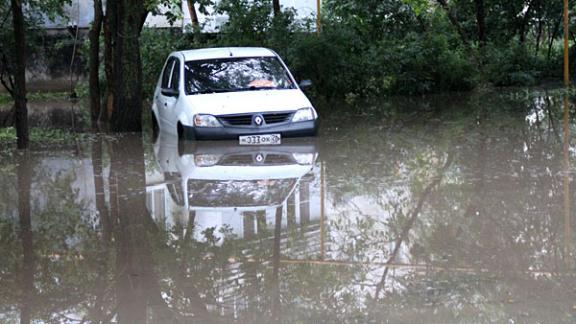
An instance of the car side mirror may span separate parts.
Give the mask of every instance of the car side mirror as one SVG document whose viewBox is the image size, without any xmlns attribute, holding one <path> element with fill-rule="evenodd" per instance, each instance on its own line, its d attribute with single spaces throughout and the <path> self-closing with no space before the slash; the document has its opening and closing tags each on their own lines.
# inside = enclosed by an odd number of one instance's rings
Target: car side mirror
<svg viewBox="0 0 576 324">
<path fill-rule="evenodd" d="M 312 81 L 308 79 L 304 79 L 306 80 L 302 80 L 299 84 L 299 87 L 303 89 L 308 88 L 312 86 Z"/>
<path fill-rule="evenodd" d="M 179 95 L 179 91 L 176 89 L 172 89 L 168 88 L 166 89 L 162 89 L 161 92 L 164 96 L 173 97 L 178 97 Z"/>
</svg>

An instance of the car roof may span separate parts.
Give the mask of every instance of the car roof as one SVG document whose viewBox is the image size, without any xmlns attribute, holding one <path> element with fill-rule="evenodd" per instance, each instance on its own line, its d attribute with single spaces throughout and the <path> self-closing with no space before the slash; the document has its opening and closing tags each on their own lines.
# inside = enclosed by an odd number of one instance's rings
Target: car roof
<svg viewBox="0 0 576 324">
<path fill-rule="evenodd" d="M 222 48 L 211 48 L 197 49 L 174 52 L 173 54 L 179 54 L 183 56 L 185 61 L 212 59 L 232 57 L 252 57 L 273 56 L 277 55 L 271 50 L 266 48 L 258 47 L 224 47 Z"/>
</svg>

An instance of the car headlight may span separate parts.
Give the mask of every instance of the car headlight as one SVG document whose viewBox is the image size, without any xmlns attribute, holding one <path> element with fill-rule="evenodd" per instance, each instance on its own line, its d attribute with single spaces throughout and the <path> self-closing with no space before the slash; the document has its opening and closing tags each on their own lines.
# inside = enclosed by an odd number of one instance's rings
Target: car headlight
<svg viewBox="0 0 576 324">
<path fill-rule="evenodd" d="M 196 155 L 194 159 L 195 159 L 195 164 L 200 167 L 208 167 L 216 165 L 220 159 L 220 155 L 206 154 L 202 154 L 200 155 Z"/>
<path fill-rule="evenodd" d="M 221 123 L 218 120 L 215 116 L 211 115 L 205 115 L 199 114 L 194 116 L 194 126 L 197 127 L 222 127 Z"/>
<path fill-rule="evenodd" d="M 313 120 L 316 118 L 314 110 L 311 108 L 303 108 L 298 110 L 297 110 L 292 119 L 292 122 L 296 122 Z"/>
</svg>

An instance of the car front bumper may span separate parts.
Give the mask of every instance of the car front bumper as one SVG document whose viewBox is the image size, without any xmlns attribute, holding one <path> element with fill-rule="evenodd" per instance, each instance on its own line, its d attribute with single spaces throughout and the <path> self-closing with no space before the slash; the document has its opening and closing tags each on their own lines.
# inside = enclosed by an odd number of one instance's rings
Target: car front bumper
<svg viewBox="0 0 576 324">
<path fill-rule="evenodd" d="M 246 127 L 247 126 L 237 127 L 229 126 L 210 128 L 184 126 L 187 137 L 199 140 L 213 140 L 236 139 L 240 136 L 249 135 L 280 134 L 283 138 L 292 137 L 315 136 L 318 130 L 319 124 L 319 120 L 317 119 L 312 121 L 294 122 L 287 123 L 280 125 L 258 127 L 254 126 Z"/>
</svg>

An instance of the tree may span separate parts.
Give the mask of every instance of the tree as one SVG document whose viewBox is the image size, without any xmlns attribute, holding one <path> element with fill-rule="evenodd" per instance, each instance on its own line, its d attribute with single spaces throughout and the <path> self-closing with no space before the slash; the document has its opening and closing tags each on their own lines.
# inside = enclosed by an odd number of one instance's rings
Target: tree
<svg viewBox="0 0 576 324">
<path fill-rule="evenodd" d="M 280 4 L 279 0 L 272 0 L 273 8 L 273 12 L 275 17 L 279 16 L 281 12 L 280 8 Z"/>
<path fill-rule="evenodd" d="M 476 13 L 477 27 L 478 39 L 480 46 L 484 45 L 486 41 L 486 34 L 485 13 L 485 9 L 484 0 L 475 0 Z"/>
<path fill-rule="evenodd" d="M 15 59 L 15 67 L 13 77 L 13 88 L 11 94 L 15 102 L 15 123 L 17 134 L 17 145 L 18 149 L 24 149 L 28 147 L 29 138 L 27 105 L 26 102 L 26 82 L 25 78 L 26 64 L 26 40 L 25 25 L 23 11 L 23 5 L 22 0 L 11 0 L 11 6 L 15 45 L 13 55 Z"/>
<path fill-rule="evenodd" d="M 0 48 L 0 82 L 9 93 L 14 101 L 14 123 L 17 134 L 17 148 L 23 149 L 28 147 L 29 136 L 28 127 L 27 94 L 25 72 L 28 49 L 31 45 L 29 41 L 30 30 L 37 30 L 36 26 L 47 16 L 49 20 L 57 16 L 64 17 L 63 6 L 70 3 L 70 0 L 61 1 L 57 0 L 11 0 L 0 4 L 0 26 L 1 30 L 0 37 L 2 44 Z M 8 23 L 11 17 L 11 24 Z"/>
<path fill-rule="evenodd" d="M 182 4 L 182 0 L 151 0 L 147 1 L 135 0 L 108 1 L 106 8 L 105 28 L 107 67 L 107 78 L 109 86 L 108 111 L 111 130 L 121 132 L 139 132 L 142 128 L 142 117 L 143 83 L 142 66 L 139 41 L 141 32 L 148 14 L 157 12 L 158 6 L 163 5 L 173 11 L 178 11 Z M 173 21 L 176 16 L 171 12 L 167 17 Z"/>
<path fill-rule="evenodd" d="M 115 2 L 114 6 L 110 6 L 112 16 L 108 18 L 110 31 L 112 36 L 112 78 L 116 94 L 113 98 L 113 105 L 110 119 L 111 129 L 115 131 L 141 131 L 142 105 L 142 68 L 139 39 L 142 28 L 148 12 L 144 2 L 137 0 L 124 0 Z"/>
<path fill-rule="evenodd" d="M 199 22 L 197 12 L 195 6 L 195 1 L 191 0 L 187 0 L 187 5 L 191 19 L 192 26 L 194 29 L 198 29 L 199 27 Z"/>
<path fill-rule="evenodd" d="M 94 20 L 91 27 L 89 37 L 90 44 L 89 61 L 89 83 L 90 105 L 91 117 L 93 121 L 100 119 L 101 115 L 101 93 L 99 79 L 100 53 L 100 33 L 102 28 L 103 18 L 102 0 L 94 0 Z"/>
</svg>

